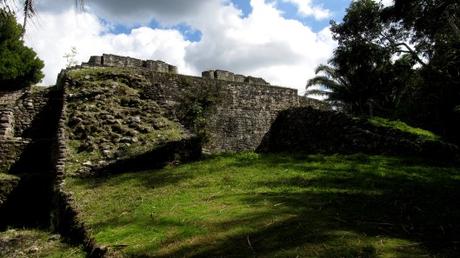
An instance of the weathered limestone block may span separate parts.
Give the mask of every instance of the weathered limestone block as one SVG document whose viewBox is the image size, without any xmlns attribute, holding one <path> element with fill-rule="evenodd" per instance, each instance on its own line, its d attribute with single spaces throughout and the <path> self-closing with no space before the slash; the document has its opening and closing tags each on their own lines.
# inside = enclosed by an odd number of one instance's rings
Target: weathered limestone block
<svg viewBox="0 0 460 258">
<path fill-rule="evenodd" d="M 147 60 L 145 61 L 144 62 L 144 67 L 149 69 L 150 70 L 158 72 L 168 73 L 169 71 L 169 66 L 167 63 L 160 61 Z"/>
<path fill-rule="evenodd" d="M 12 137 L 14 136 L 14 132 L 13 128 L 14 124 L 14 114 L 13 109 L 8 108 L 4 107 L 0 107 L 0 138 L 5 138 Z"/>
<path fill-rule="evenodd" d="M 16 102 L 24 93 L 27 89 L 20 89 L 22 90 L 8 91 L 1 91 L 0 89 L 0 105 L 13 106 L 14 106 Z"/>
<path fill-rule="evenodd" d="M 264 79 L 256 77 L 249 76 L 245 78 L 244 82 L 251 84 L 268 85 L 270 84 L 264 80 Z"/>
<path fill-rule="evenodd" d="M 87 64 L 95 66 L 101 66 L 102 64 L 102 57 L 100 56 L 91 56 Z"/>
<path fill-rule="evenodd" d="M 237 74 L 232 73 L 232 72 L 221 70 L 210 70 L 202 72 L 202 77 L 208 79 L 213 79 L 243 83 L 251 84 L 266 85 L 270 85 L 269 83 L 264 80 L 265 79 L 249 76 L 247 77 L 243 75 Z"/>
<path fill-rule="evenodd" d="M 202 73 L 202 77 L 204 78 L 211 79 L 215 79 L 214 73 L 215 75 L 215 70 L 209 70 L 207 71 L 203 71 Z"/>
<path fill-rule="evenodd" d="M 234 81 L 237 82 L 245 82 L 246 77 L 244 75 L 236 74 L 234 76 Z"/>
<path fill-rule="evenodd" d="M 143 61 L 139 59 L 128 57 L 126 57 L 125 60 L 125 67 L 142 67 L 143 65 Z"/>
<path fill-rule="evenodd" d="M 177 67 L 172 65 L 168 65 L 168 72 L 172 74 L 177 74 L 178 72 L 178 71 Z"/>
<path fill-rule="evenodd" d="M 216 70 L 214 74 L 215 79 L 229 81 L 234 81 L 234 74 L 228 71 L 218 70 Z"/>
<path fill-rule="evenodd" d="M 19 159 L 20 155 L 29 142 L 29 141 L 21 139 L 4 139 L 0 140 L 0 172 L 7 172 L 9 169 L 11 165 L 12 165 Z"/>
<path fill-rule="evenodd" d="M 103 54 L 102 59 L 102 64 L 103 66 L 120 67 L 125 67 L 126 61 L 126 57 L 118 56 L 117 55 Z"/>
</svg>

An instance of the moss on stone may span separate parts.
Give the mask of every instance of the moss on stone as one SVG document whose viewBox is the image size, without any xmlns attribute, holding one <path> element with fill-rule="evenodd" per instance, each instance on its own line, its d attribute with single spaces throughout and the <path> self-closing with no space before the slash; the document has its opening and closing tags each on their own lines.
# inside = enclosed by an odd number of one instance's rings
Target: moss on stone
<svg viewBox="0 0 460 258">
<path fill-rule="evenodd" d="M 108 161 L 127 158 L 141 154 L 148 151 L 165 142 L 179 140 L 190 134 L 176 121 L 167 115 L 167 111 L 154 100 L 143 98 L 142 94 L 151 84 L 142 73 L 133 73 L 131 69 L 98 67 L 69 71 L 69 78 L 72 82 L 66 91 L 66 118 L 69 154 L 66 171 L 72 173 L 98 165 L 102 165 Z"/>
</svg>

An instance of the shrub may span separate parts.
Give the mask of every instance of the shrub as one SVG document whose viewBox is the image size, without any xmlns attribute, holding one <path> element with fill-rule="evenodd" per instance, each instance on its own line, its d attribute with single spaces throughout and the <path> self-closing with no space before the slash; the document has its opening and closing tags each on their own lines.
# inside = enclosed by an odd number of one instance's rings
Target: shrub
<svg viewBox="0 0 460 258">
<path fill-rule="evenodd" d="M 22 33 L 22 27 L 16 22 L 15 15 L 4 9 L 0 9 L 0 82 L 1 88 L 14 89 L 22 88 L 40 81 L 43 77 L 41 70 L 44 66 L 43 61 L 39 59 L 34 51 L 30 48 L 25 46 L 23 40 L 21 39 Z"/>
</svg>

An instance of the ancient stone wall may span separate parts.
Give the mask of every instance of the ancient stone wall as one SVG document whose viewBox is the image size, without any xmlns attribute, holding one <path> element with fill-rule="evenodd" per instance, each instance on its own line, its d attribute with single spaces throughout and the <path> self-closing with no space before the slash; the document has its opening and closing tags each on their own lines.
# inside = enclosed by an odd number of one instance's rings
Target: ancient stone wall
<svg viewBox="0 0 460 258">
<path fill-rule="evenodd" d="M 38 138 L 38 134 L 37 130 L 42 126 L 36 123 L 41 122 L 37 119 L 40 115 L 45 116 L 44 112 L 46 112 L 49 100 L 50 88 L 36 88 L 34 89 L 28 89 L 18 100 L 15 105 L 14 110 L 14 136 L 17 137 L 33 138 L 37 136 Z"/>
<path fill-rule="evenodd" d="M 14 136 L 14 112 L 18 101 L 24 94 L 25 90 L 17 90 L 13 91 L 0 91 L 0 140 L 4 138 L 9 138 Z"/>
<path fill-rule="evenodd" d="M 274 86 L 233 81 L 212 79 L 188 76 L 157 73 L 150 73 L 151 86 L 145 89 L 143 96 L 154 99 L 168 106 L 170 110 L 175 110 L 183 103 L 185 98 L 192 96 L 207 96 L 213 104 L 206 116 L 209 139 L 204 148 L 211 152 L 254 150 L 260 143 L 262 139 L 279 112 L 288 108 L 299 106 L 299 98 L 296 90 Z"/>
<path fill-rule="evenodd" d="M 81 66 L 99 66 L 144 68 L 133 71 L 149 81 L 151 85 L 130 85 L 137 88 L 141 88 L 141 98 L 150 99 L 163 105 L 170 113 L 170 117 L 182 119 L 179 113 L 184 110 L 184 105 L 192 106 L 198 103 L 192 103 L 193 99 L 206 102 L 205 98 L 210 98 L 206 112 L 206 128 L 208 140 L 203 149 L 213 152 L 251 150 L 255 150 L 279 112 L 288 108 L 303 106 L 312 106 L 316 108 L 329 109 L 329 107 L 322 102 L 303 97 L 299 97 L 295 89 L 272 86 L 263 79 L 254 77 L 241 75 L 221 70 L 211 70 L 203 72 L 201 77 L 186 76 L 177 74 L 177 68 L 160 61 L 142 60 L 105 54 L 100 57 L 95 56 Z M 187 125 L 187 121 L 181 121 Z"/>
<path fill-rule="evenodd" d="M 331 105 L 323 101 L 303 96 L 299 96 L 299 106 L 302 107 L 312 107 L 316 109 L 323 110 L 332 110 L 332 109 Z"/>
<path fill-rule="evenodd" d="M 8 172 L 8 171 L 13 164 L 19 159 L 21 154 L 25 148 L 29 143 L 29 141 L 24 139 L 4 138 L 0 138 L 0 173 Z"/>
<path fill-rule="evenodd" d="M 169 113 L 170 118 L 183 118 L 180 113 L 185 107 L 197 105 L 193 101 L 209 102 L 205 110 L 206 128 L 208 140 L 203 149 L 213 152 L 251 150 L 256 149 L 279 112 L 292 107 L 307 106 L 324 109 L 330 108 L 322 102 L 298 96 L 297 90 L 269 85 L 264 79 L 236 74 L 221 70 L 211 70 L 203 72 L 201 77 L 187 76 L 177 74 L 177 68 L 160 61 L 142 60 L 126 57 L 105 54 L 99 57 L 95 56 L 91 57 L 88 63 L 83 64 L 82 67 L 89 66 L 120 67 L 141 68 L 125 72 L 134 73 L 140 78 L 136 83 L 132 82 L 130 86 L 140 90 L 140 97 L 144 99 L 150 99 L 162 105 Z M 187 126 L 190 121 L 179 121 Z"/>
<path fill-rule="evenodd" d="M 241 75 L 232 73 L 232 72 L 220 70 L 210 70 L 202 72 L 202 77 L 207 79 L 211 79 L 228 81 L 245 83 L 252 84 L 269 85 L 269 83 L 267 82 L 262 78 Z"/>
<path fill-rule="evenodd" d="M 46 117 L 46 107 L 48 103 L 50 89 L 44 88 L 26 88 L 26 89 L 10 92 L 0 92 L 0 172 L 6 172 L 21 156 L 26 147 L 34 140 L 40 137 L 43 132 L 37 132 L 43 127 L 41 123 L 46 123 L 46 121 L 40 121 L 39 117 L 42 116 Z M 46 137 L 53 137 L 51 131 Z"/>
<path fill-rule="evenodd" d="M 351 154 L 356 153 L 401 155 L 420 156 L 433 159 L 444 160 L 454 160 L 459 157 L 458 147 L 438 140 L 430 140 L 417 135 L 391 128 L 373 125 L 365 119 L 354 118 L 339 112 L 314 109 L 310 107 L 302 107 L 285 110 L 279 114 L 259 147 L 259 151 L 266 152 L 335 153 Z"/>
<path fill-rule="evenodd" d="M 6 138 L 13 137 L 14 133 L 14 110 L 12 107 L 4 106 L 0 106 L 0 138 Z"/>
<path fill-rule="evenodd" d="M 144 60 L 128 57 L 114 55 L 108 54 L 104 54 L 101 56 L 91 56 L 88 62 L 82 64 L 83 67 L 88 66 L 98 66 L 113 67 L 136 68 L 144 68 L 153 71 L 157 72 L 177 74 L 177 67 L 166 63 L 162 61 Z"/>
</svg>

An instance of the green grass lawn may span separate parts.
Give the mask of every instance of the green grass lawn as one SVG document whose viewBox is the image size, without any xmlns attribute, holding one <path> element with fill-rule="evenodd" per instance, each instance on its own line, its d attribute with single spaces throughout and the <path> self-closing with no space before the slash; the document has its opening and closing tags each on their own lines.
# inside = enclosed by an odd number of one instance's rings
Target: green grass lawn
<svg viewBox="0 0 460 258">
<path fill-rule="evenodd" d="M 297 156 L 279 155 L 262 155 L 251 153 L 236 154 L 211 157 L 199 162 L 169 167 L 159 170 L 129 173 L 102 178 L 83 179 L 68 178 L 65 186 L 75 194 L 81 217 L 98 243 L 129 256 L 166 257 L 354 257 L 460 257 L 460 205 L 460 169 L 452 167 L 428 165 L 416 160 L 377 156 L 355 155 L 350 156 L 334 155 L 330 156 L 312 155 Z"/>
</svg>

